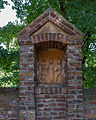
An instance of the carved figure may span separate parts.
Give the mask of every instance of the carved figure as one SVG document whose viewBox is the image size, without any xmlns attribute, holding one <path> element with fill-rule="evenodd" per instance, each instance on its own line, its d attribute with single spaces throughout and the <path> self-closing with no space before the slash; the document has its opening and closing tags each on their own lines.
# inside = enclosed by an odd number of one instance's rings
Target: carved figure
<svg viewBox="0 0 96 120">
<path fill-rule="evenodd" d="M 57 62 L 57 64 L 55 68 L 54 69 L 55 79 L 55 83 L 60 83 L 62 79 L 62 62 L 60 58 L 59 58 Z"/>
<path fill-rule="evenodd" d="M 53 59 L 51 58 L 50 57 L 49 62 L 45 63 L 47 62 L 45 60 L 41 60 L 43 61 L 39 64 L 39 74 L 40 84 L 52 83 L 51 84 L 61 83 L 62 79 L 62 61 L 59 57 L 57 60 L 57 62 L 55 65 Z"/>
<path fill-rule="evenodd" d="M 45 83 L 46 82 L 46 78 L 48 69 L 48 67 L 45 60 L 43 60 L 39 65 L 39 78 L 41 83 Z"/>
<path fill-rule="evenodd" d="M 53 59 L 51 57 L 49 60 L 48 71 L 47 82 L 50 83 L 54 82 L 54 66 Z"/>
</svg>

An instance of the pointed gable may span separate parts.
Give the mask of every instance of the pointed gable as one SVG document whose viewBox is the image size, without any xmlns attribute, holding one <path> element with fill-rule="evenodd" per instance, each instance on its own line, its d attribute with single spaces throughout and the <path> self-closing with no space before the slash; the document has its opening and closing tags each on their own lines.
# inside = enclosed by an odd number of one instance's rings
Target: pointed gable
<svg viewBox="0 0 96 120">
<path fill-rule="evenodd" d="M 51 8 L 50 8 L 47 10 L 38 17 L 31 23 L 18 34 L 18 37 L 26 36 L 26 37 L 30 36 L 34 34 L 36 34 L 37 30 L 39 34 L 41 32 L 45 32 L 45 33 L 49 31 L 52 33 L 52 32 L 55 33 L 58 31 L 59 34 L 59 32 L 62 33 L 62 32 L 68 35 L 78 35 L 83 36 L 83 33 L 80 31 L 73 25 L 69 22 L 62 16 L 57 12 Z M 47 24 L 50 23 L 50 26 Z"/>
</svg>

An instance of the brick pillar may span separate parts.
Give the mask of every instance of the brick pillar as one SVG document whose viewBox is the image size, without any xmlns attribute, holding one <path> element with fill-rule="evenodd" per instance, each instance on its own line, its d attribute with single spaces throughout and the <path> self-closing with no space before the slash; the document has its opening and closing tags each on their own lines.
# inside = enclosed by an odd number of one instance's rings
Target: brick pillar
<svg viewBox="0 0 96 120">
<path fill-rule="evenodd" d="M 20 88 L 19 92 L 20 96 L 20 102 L 19 100 L 20 109 L 19 116 L 20 120 L 35 120 L 35 104 L 34 100 L 35 102 L 34 97 L 34 47 L 31 43 L 31 46 L 29 42 L 27 45 L 25 45 L 21 43 L 20 48 Z"/>
<path fill-rule="evenodd" d="M 83 94 L 82 79 L 82 55 L 81 50 L 82 42 L 82 38 L 79 36 L 73 36 L 69 38 L 67 48 L 67 66 L 68 64 L 67 68 L 68 66 L 67 70 L 68 68 L 67 72 L 68 86 L 67 105 L 68 109 L 67 107 L 67 120 L 83 120 Z"/>
</svg>

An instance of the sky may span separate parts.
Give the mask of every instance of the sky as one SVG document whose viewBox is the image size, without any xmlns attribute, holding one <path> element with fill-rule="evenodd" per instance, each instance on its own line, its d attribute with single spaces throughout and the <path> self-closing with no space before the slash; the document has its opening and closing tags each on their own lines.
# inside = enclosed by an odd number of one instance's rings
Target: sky
<svg viewBox="0 0 96 120">
<path fill-rule="evenodd" d="M 15 22 L 13 21 L 17 20 L 16 15 L 16 11 L 14 10 L 12 10 L 12 6 L 13 2 L 12 4 L 11 0 L 7 0 L 10 5 L 11 6 L 7 5 L 6 4 L 5 9 L 2 9 L 0 13 L 0 27 L 2 27 L 6 25 L 7 23 L 11 21 L 11 22 Z"/>
</svg>

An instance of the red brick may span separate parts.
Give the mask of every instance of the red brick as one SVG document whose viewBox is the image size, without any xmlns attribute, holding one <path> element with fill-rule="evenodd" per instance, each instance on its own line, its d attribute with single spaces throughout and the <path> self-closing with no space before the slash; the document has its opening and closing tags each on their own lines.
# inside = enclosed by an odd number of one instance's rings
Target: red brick
<svg viewBox="0 0 96 120">
<path fill-rule="evenodd" d="M 38 104 L 38 107 L 44 107 L 44 104 Z"/>
<path fill-rule="evenodd" d="M 48 12 L 46 13 L 42 16 L 42 19 L 44 19 L 50 14 Z"/>
</svg>

